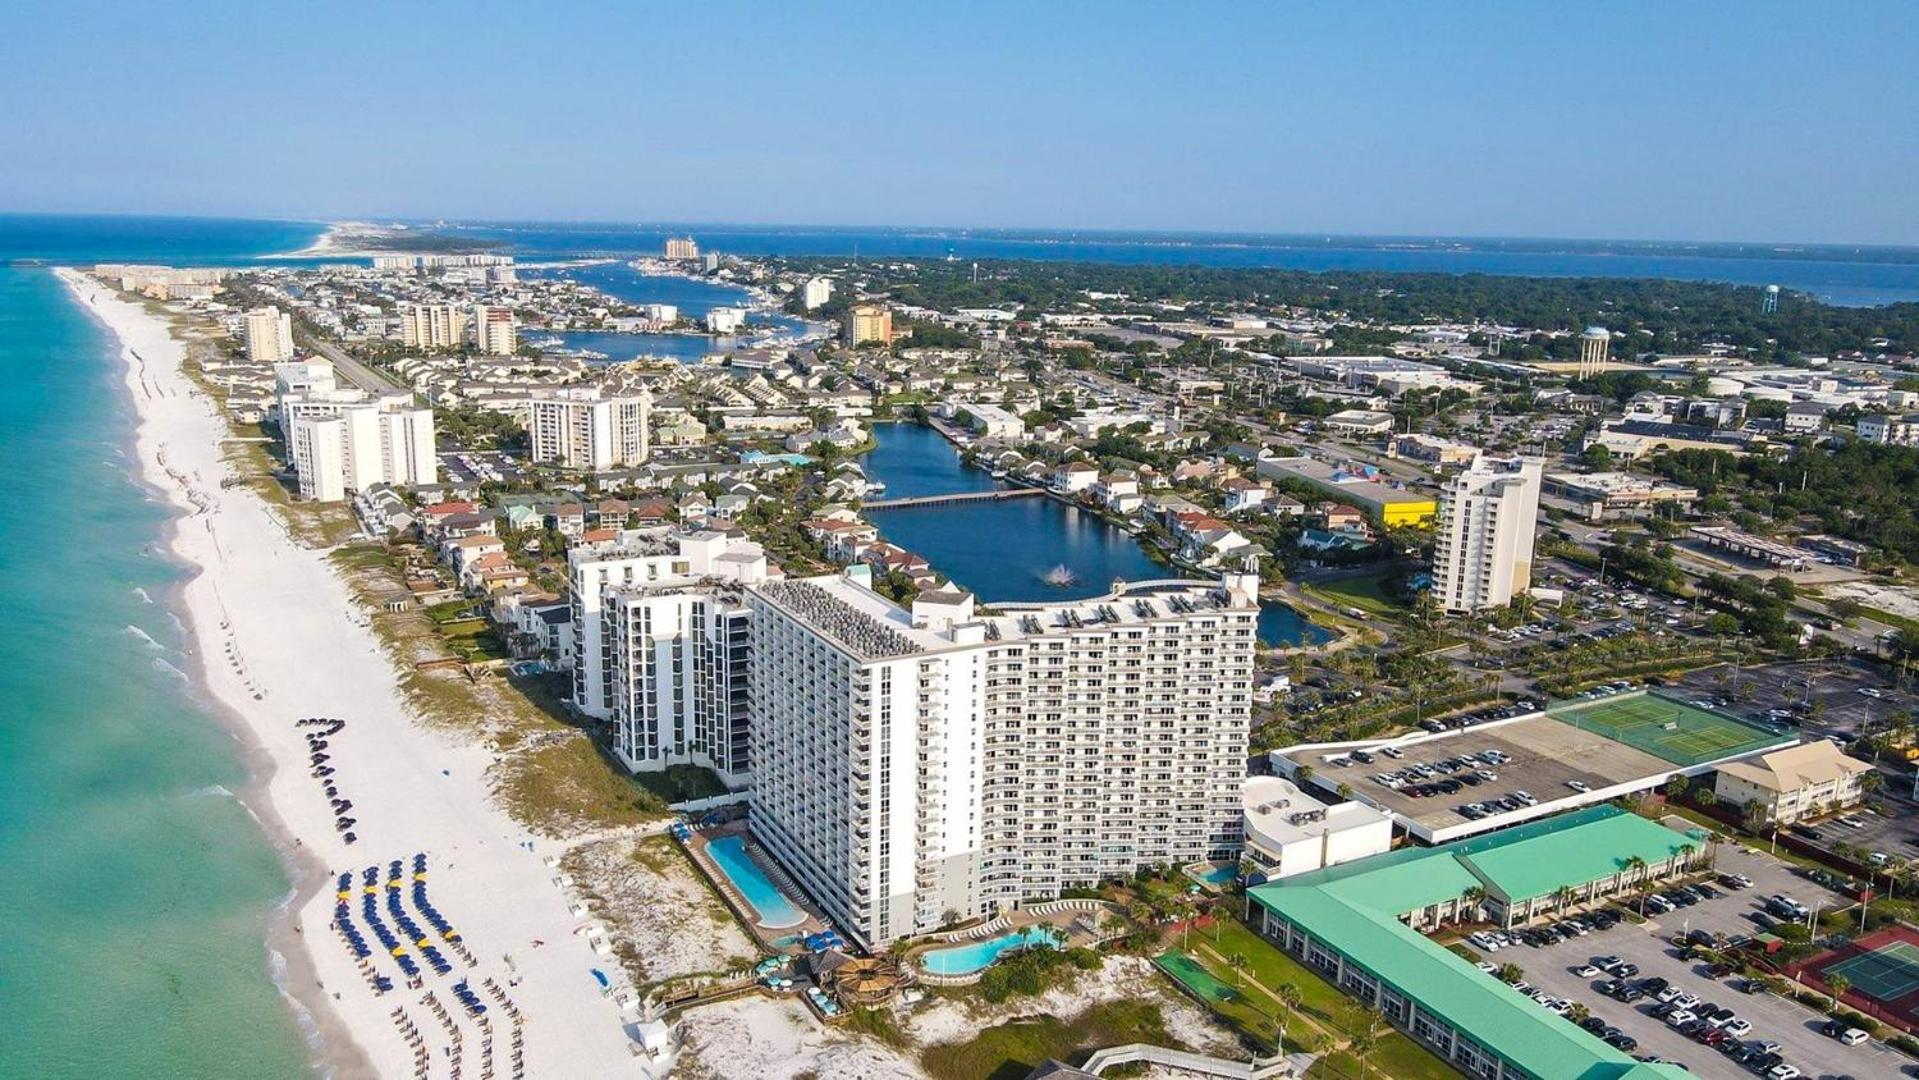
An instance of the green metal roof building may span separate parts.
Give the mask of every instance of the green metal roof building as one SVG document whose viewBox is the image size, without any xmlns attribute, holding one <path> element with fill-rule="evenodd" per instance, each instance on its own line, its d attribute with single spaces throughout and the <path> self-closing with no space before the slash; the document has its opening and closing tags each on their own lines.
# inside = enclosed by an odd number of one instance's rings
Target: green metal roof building
<svg viewBox="0 0 1919 1080">
<path fill-rule="evenodd" d="M 1439 848 L 1411 848 L 1254 888 L 1255 924 L 1262 933 L 1343 989 L 1378 1007 L 1387 1018 L 1471 1076 L 1541 1080 L 1666 1080 L 1690 1075 L 1674 1066 L 1643 1064 L 1541 1007 L 1418 932 L 1404 919 L 1429 923 L 1458 911 L 1468 890 L 1484 890 L 1484 906 L 1508 912 L 1522 911 L 1567 887 L 1582 895 L 1598 895 L 1601 885 L 1679 870 L 1702 851 L 1704 841 L 1606 805 Z"/>
</svg>

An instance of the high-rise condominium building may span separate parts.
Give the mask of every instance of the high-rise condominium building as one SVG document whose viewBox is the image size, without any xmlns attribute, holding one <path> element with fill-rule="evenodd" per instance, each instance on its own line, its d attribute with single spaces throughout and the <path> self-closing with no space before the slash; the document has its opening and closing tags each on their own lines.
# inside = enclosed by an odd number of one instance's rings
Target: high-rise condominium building
<svg viewBox="0 0 1919 1080">
<path fill-rule="evenodd" d="M 844 332 L 846 345 L 855 346 L 869 342 L 890 344 L 893 337 L 891 310 L 884 304 L 865 303 L 854 305 L 847 310 Z"/>
<path fill-rule="evenodd" d="M 650 452 L 650 395 L 643 391 L 633 395 L 604 396 L 594 389 L 571 389 L 531 400 L 529 426 L 531 460 L 583 471 L 602 471 L 636 466 L 645 462 Z"/>
<path fill-rule="evenodd" d="M 682 261 L 692 261 L 700 258 L 699 244 L 691 237 L 687 237 L 670 237 L 665 241 L 664 256 L 667 260 Z"/>
<path fill-rule="evenodd" d="M 285 422 L 291 459 L 297 472 L 302 499 L 334 502 L 379 483 L 411 485 L 433 483 L 437 478 L 436 440 L 433 410 L 413 407 L 403 395 L 380 401 L 334 405 L 326 409 L 301 410 L 296 402 L 289 409 L 294 418 Z"/>
<path fill-rule="evenodd" d="M 458 349 L 462 344 L 468 314 L 457 305 L 409 303 L 401 307 L 401 327 L 402 343 L 405 347 L 427 350 Z"/>
<path fill-rule="evenodd" d="M 568 551 L 570 603 L 575 641 L 574 704 L 586 714 L 618 723 L 617 751 L 630 769 L 647 770 L 684 762 L 706 765 L 736 780 L 745 774 L 743 658 L 735 650 L 745 614 L 740 588 L 766 579 L 768 566 L 760 545 L 714 532 L 680 532 L 662 529 L 629 530 L 614 541 L 578 546 Z"/>
<path fill-rule="evenodd" d="M 1501 607 L 1529 587 L 1543 465 L 1538 458 L 1494 458 L 1481 455 L 1465 470 L 1448 481 L 1439 499 L 1434 566 L 1434 588 L 1441 607 L 1448 612 L 1473 612 Z"/>
<path fill-rule="evenodd" d="M 517 345 L 515 322 L 511 308 L 482 305 L 474 305 L 472 311 L 475 351 L 483 354 L 509 356 L 513 354 Z"/>
<path fill-rule="evenodd" d="M 291 316 L 277 308 L 268 306 L 250 310 L 244 314 L 244 343 L 248 359 L 253 362 L 275 364 L 292 360 L 294 355 Z"/>
<path fill-rule="evenodd" d="M 1141 866 L 1236 857 L 1244 841 L 1239 790 L 1247 747 L 1257 601 L 1257 577 L 1143 584 L 1077 603 L 1002 606 L 994 616 L 977 613 L 970 596 L 955 592 L 924 594 L 907 612 L 850 575 L 768 582 L 749 589 L 752 786 L 749 821 L 757 839 L 841 928 L 871 947 L 945 923 L 1132 872 Z"/>
<path fill-rule="evenodd" d="M 812 311 L 824 305 L 830 301 L 833 289 L 833 281 L 825 277 L 815 277 L 807 280 L 802 287 L 802 302 L 805 310 Z"/>
</svg>

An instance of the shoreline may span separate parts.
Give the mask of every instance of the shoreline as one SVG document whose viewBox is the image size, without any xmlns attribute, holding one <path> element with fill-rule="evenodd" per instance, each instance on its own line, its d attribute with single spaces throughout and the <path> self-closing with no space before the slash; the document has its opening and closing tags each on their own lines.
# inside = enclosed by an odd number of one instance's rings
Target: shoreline
<svg viewBox="0 0 1919 1080">
<path fill-rule="evenodd" d="M 281 817 L 268 794 L 279 765 L 238 709 L 220 696 L 211 683 L 206 635 L 188 600 L 189 589 L 208 569 L 179 549 L 182 527 L 196 508 L 181 501 L 179 489 L 153 474 L 158 461 L 144 444 L 151 423 L 140 405 L 143 373 L 131 356 L 128 338 L 83 291 L 89 280 L 63 266 L 55 271 L 78 306 L 112 338 L 120 372 L 114 381 L 129 419 L 122 444 L 129 458 L 129 476 L 171 511 L 160 535 L 161 557 L 187 571 L 187 576 L 165 587 L 154 602 L 179 618 L 191 660 L 186 696 L 192 705 L 207 712 L 237 746 L 236 756 L 247 776 L 239 791 L 230 793 L 252 819 L 286 870 L 289 889 L 263 918 L 266 975 L 287 1008 L 315 1073 L 340 1080 L 378 1075 L 343 1017 L 330 1007 L 326 998 L 304 988 L 320 985 L 317 968 L 296 927 L 296 912 L 319 892 L 325 869 L 304 848 L 291 825 Z"/>
<path fill-rule="evenodd" d="M 67 268 L 55 271 L 80 305 L 113 335 L 134 420 L 131 437 L 141 480 L 176 512 L 166 526 L 164 550 L 191 573 L 165 598 L 184 618 L 198 673 L 191 690 L 238 742 L 249 779 L 239 797 L 288 867 L 291 892 L 268 913 L 263 963 L 293 1015 L 317 1074 L 333 1077 L 413 1075 L 415 1053 L 390 1015 L 398 1006 L 426 1037 L 432 1074 L 443 1077 L 450 1054 L 464 1042 L 469 1071 L 480 1073 L 480 1047 L 493 1051 L 489 1031 L 505 1032 L 509 1011 L 495 1005 L 491 1030 L 457 1008 L 441 1023 L 423 1002 L 426 991 L 449 1003 L 451 983 L 470 976 L 476 989 L 491 979 L 525 1017 L 528 1075 L 638 1075 L 619 1008 L 589 974 L 606 968 L 614 991 L 625 989 L 617 963 L 595 952 L 546 858 L 565 847 L 526 833 L 493 801 L 488 771 L 498 758 L 489 748 L 420 725 L 399 694 L 400 667 L 390 658 L 326 552 L 297 545 L 264 499 L 244 485 L 223 486 L 229 471 L 220 447 L 232 432 L 223 413 L 180 368 L 188 352 L 168 319 Z M 472 958 L 444 976 L 426 973 L 422 989 L 409 989 L 394 962 L 377 952 L 371 962 L 397 985 L 377 995 L 334 932 L 330 877 L 422 854 L 431 860 L 432 901 L 456 927 Z M 350 800 L 359 844 L 349 846 L 306 756 L 311 751 L 296 721 L 309 716 L 348 721 L 327 746 L 340 795 Z M 496 1076 L 514 1075 L 500 1060 Z"/>
</svg>

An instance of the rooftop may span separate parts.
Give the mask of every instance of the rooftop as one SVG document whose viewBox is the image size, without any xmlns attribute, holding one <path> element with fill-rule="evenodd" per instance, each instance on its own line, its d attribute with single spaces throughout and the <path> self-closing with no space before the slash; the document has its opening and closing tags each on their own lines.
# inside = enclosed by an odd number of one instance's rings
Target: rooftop
<svg viewBox="0 0 1919 1080">
<path fill-rule="evenodd" d="M 1632 1080 L 1686 1076 L 1675 1067 L 1646 1065 L 1533 1004 L 1503 982 L 1483 972 L 1399 921 L 1399 914 L 1458 896 L 1480 882 L 1487 862 L 1497 866 L 1545 856 L 1554 870 L 1578 874 L 1626 856 L 1621 846 L 1633 851 L 1686 841 L 1680 834 L 1612 807 L 1596 808 L 1473 841 L 1432 849 L 1413 848 L 1253 888 L 1251 897 L 1417 999 L 1420 1006 L 1532 1075 L 1573 1080 Z M 1551 877 L 1542 873 L 1530 875 L 1529 888 Z M 1593 856 L 1569 854 L 1587 849 L 1599 853 Z M 1588 878 L 1553 883 L 1583 884 Z"/>
</svg>

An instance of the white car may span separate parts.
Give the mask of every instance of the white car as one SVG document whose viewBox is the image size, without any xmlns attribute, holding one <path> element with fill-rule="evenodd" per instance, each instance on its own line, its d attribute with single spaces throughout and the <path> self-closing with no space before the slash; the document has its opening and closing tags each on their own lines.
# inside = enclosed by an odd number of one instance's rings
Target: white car
<svg viewBox="0 0 1919 1080">
<path fill-rule="evenodd" d="M 1769 1080 L 1795 1080 L 1802 1075 L 1800 1070 L 1789 1064 L 1782 1063 L 1772 1069 L 1766 1074 Z"/>
<path fill-rule="evenodd" d="M 1660 991 L 1656 996 L 1656 1000 L 1662 1003 L 1670 1003 L 1675 1001 L 1685 993 L 1683 990 L 1675 986 L 1669 986 L 1665 989 Z"/>
<path fill-rule="evenodd" d="M 1598 977 L 1601 973 L 1601 969 L 1591 964 L 1587 964 L 1574 969 L 1574 974 L 1579 977 L 1588 979 Z"/>
<path fill-rule="evenodd" d="M 1855 1028 L 1850 1028 L 1838 1037 L 1842 1044 L 1849 1046 L 1855 1046 L 1864 1042 L 1869 1038 L 1868 1033 L 1861 1029 Z"/>
<path fill-rule="evenodd" d="M 1724 1025 L 1724 1030 L 1731 1036 L 1735 1038 L 1742 1038 L 1750 1034 L 1752 1027 L 1751 1023 L 1744 1018 L 1736 1017 Z"/>
<path fill-rule="evenodd" d="M 1677 1028 L 1694 1019 L 1696 1015 L 1685 1009 L 1678 1009 L 1668 1015 L 1665 1019 L 1665 1023 L 1670 1027 Z"/>
<path fill-rule="evenodd" d="M 1682 992 L 1675 1000 L 1675 1004 L 1682 1010 L 1689 1010 L 1700 1004 L 1700 1000 L 1697 995 L 1689 992 Z"/>
</svg>

